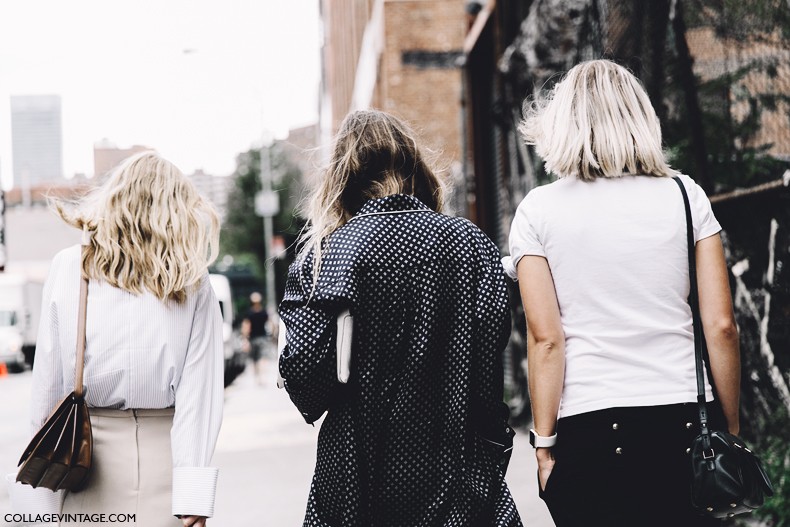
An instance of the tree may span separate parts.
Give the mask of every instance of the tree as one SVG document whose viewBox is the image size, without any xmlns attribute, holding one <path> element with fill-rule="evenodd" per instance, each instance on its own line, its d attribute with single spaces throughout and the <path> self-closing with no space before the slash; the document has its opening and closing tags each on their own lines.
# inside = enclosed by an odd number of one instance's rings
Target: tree
<svg viewBox="0 0 790 527">
<path fill-rule="evenodd" d="M 273 178 L 273 189 L 280 196 L 280 210 L 273 223 L 274 235 L 283 237 L 287 250 L 284 257 L 274 260 L 271 267 L 266 265 L 266 259 L 271 257 L 265 251 L 262 218 L 255 213 L 255 195 L 261 190 L 260 175 L 260 165 L 261 153 L 259 149 L 252 149 L 239 155 L 236 162 L 237 166 L 233 176 L 233 185 L 228 198 L 228 212 L 222 226 L 221 249 L 223 253 L 233 256 L 235 262 L 251 266 L 259 279 L 263 282 L 266 274 L 270 269 L 275 273 L 276 301 L 282 298 L 288 266 L 294 257 L 294 245 L 304 222 L 295 215 L 302 174 L 301 170 L 287 153 L 283 143 L 276 141 L 269 148 Z"/>
</svg>

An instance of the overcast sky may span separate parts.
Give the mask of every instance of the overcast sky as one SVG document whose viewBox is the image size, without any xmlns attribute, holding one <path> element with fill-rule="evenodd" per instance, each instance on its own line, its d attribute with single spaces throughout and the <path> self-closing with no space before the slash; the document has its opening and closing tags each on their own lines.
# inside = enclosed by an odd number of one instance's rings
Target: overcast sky
<svg viewBox="0 0 790 527">
<path fill-rule="evenodd" d="M 106 138 L 122 147 L 141 144 L 153 147 L 188 173 L 198 168 L 223 176 L 233 171 L 235 155 L 260 141 L 264 127 L 282 137 L 289 129 L 317 121 L 320 29 L 317 0 L 1 0 L 0 5 L 0 164 L 3 186 L 8 189 L 12 180 L 10 95 L 57 94 L 62 96 L 63 116 L 64 175 L 93 172 L 93 143 Z"/>
</svg>

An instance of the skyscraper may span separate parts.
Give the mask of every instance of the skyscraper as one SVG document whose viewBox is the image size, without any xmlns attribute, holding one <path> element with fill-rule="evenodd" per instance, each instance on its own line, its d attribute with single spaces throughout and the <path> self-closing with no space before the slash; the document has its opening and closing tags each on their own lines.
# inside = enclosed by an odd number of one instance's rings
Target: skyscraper
<svg viewBox="0 0 790 527">
<path fill-rule="evenodd" d="M 12 141 L 14 182 L 15 186 L 27 188 L 47 182 L 60 180 L 63 176 L 62 154 L 61 98 L 57 95 L 40 95 L 36 96 L 11 96 Z"/>
</svg>

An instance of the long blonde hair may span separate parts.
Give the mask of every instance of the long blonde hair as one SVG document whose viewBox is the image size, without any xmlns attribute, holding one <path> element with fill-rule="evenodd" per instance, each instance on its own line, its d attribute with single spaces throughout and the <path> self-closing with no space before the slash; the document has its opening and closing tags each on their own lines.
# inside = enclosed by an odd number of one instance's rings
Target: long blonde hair
<svg viewBox="0 0 790 527">
<path fill-rule="evenodd" d="M 116 168 L 107 181 L 78 203 L 70 205 L 53 199 L 52 204 L 57 214 L 72 226 L 93 231 L 82 260 L 83 276 L 103 281 L 134 294 L 147 290 L 163 301 L 167 299 L 183 302 L 189 288 L 198 283 L 218 254 L 219 220 L 212 206 L 200 196 L 192 183 L 177 167 L 154 152 L 144 152 L 131 157 Z"/>
<path fill-rule="evenodd" d="M 525 117 L 519 129 L 528 144 L 535 145 L 537 153 L 544 159 L 546 170 L 560 177 L 574 176 L 587 182 L 599 177 L 618 177 L 626 173 L 659 176 L 672 176 L 677 173 L 667 164 L 662 148 L 660 123 L 647 94 L 636 77 L 625 68 L 607 60 L 591 60 L 574 66 L 545 98 L 537 98 L 527 102 L 524 109 Z"/>
<path fill-rule="evenodd" d="M 332 156 L 317 185 L 311 193 L 304 211 L 308 222 L 299 239 L 303 244 L 298 257 L 303 258 L 313 249 L 313 282 L 317 281 L 325 241 L 331 234 L 347 222 L 367 200 L 395 194 L 406 194 L 413 195 L 434 211 L 442 212 L 444 204 L 444 184 L 429 165 L 417 143 L 415 134 L 403 121 L 385 112 L 374 110 L 354 111 L 346 116 L 335 139 Z"/>
</svg>

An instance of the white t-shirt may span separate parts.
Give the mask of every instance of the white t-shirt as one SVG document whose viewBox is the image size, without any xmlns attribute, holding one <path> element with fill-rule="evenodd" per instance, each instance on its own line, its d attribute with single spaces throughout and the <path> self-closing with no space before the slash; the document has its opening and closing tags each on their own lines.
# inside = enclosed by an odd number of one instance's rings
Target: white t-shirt
<svg viewBox="0 0 790 527">
<path fill-rule="evenodd" d="M 560 417 L 614 407 L 651 406 L 697 401 L 692 319 L 688 302 L 689 282 L 684 204 L 680 190 L 673 179 L 644 176 L 625 176 L 617 179 L 598 178 L 593 183 L 567 178 L 533 189 L 519 205 L 511 227 L 509 246 L 511 257 L 504 260 L 506 272 L 515 280 L 518 260 L 525 255 L 544 256 L 547 260 L 554 280 L 566 342 L 566 365 Z M 721 229 L 705 193 L 690 177 L 680 176 L 690 199 L 696 241 L 718 233 Z M 712 399 L 710 387 L 706 382 L 708 400 Z"/>
</svg>

